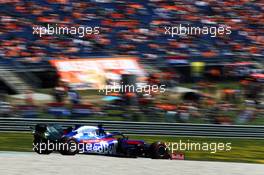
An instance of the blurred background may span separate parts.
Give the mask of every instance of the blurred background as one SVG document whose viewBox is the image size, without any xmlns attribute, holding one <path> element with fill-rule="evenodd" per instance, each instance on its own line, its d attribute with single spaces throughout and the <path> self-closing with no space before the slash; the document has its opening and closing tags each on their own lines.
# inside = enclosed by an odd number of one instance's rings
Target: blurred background
<svg viewBox="0 0 264 175">
<path fill-rule="evenodd" d="M 93 120 L 106 120 L 197 123 L 228 124 L 243 124 L 264 125 L 264 108 L 263 93 L 264 73 L 263 69 L 264 55 L 264 2 L 260 1 L 243 0 L 235 1 L 231 0 L 221 1 L 211 0 L 195 1 L 191 0 L 179 1 L 156 0 L 150 1 L 96 0 L 86 1 L 50 0 L 29 1 L 15 0 L 0 0 L 0 8 L 0 116 L 5 117 L 82 119 Z M 194 26 L 212 26 L 227 25 L 231 27 L 232 34 L 213 37 L 209 35 L 192 35 L 171 37 L 165 34 L 164 26 L 171 26 L 180 24 Z M 100 35 L 86 35 L 81 38 L 76 35 L 46 35 L 41 37 L 33 34 L 33 26 L 45 26 L 49 25 L 71 27 L 87 26 L 100 28 Z M 107 94 L 101 91 L 106 85 L 110 86 L 114 84 L 129 84 L 138 87 L 146 85 L 164 85 L 165 92 L 148 90 L 149 93 L 139 92 L 112 92 Z"/>
</svg>

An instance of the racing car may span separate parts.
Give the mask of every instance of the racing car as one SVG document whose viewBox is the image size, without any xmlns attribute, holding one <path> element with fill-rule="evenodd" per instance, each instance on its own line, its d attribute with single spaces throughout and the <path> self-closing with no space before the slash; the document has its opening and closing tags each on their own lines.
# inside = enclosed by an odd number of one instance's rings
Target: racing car
<svg viewBox="0 0 264 175">
<path fill-rule="evenodd" d="M 146 157 L 156 159 L 169 159 L 170 157 L 167 149 L 165 144 L 161 142 L 157 142 L 150 144 L 146 143 L 142 140 L 134 140 L 130 139 L 121 132 L 106 132 L 100 123 L 98 126 L 80 126 L 70 127 L 64 130 L 63 127 L 58 125 L 37 124 L 33 130 L 34 139 L 33 142 L 33 150 L 40 154 L 49 154 L 54 151 L 57 151 L 64 155 L 74 155 L 78 153 L 97 154 L 113 156 L 136 157 Z"/>
</svg>

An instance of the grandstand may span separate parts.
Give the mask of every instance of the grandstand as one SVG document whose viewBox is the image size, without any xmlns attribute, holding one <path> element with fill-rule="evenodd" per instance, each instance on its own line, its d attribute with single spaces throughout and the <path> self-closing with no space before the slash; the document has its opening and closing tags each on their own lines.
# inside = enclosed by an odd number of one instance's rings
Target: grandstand
<svg viewBox="0 0 264 175">
<path fill-rule="evenodd" d="M 20 75 L 25 72 L 34 73 L 29 75 L 23 75 L 28 81 L 28 77 L 34 77 L 33 86 L 42 86 L 46 83 L 40 83 L 46 78 L 41 72 L 53 69 L 49 66 L 48 60 L 53 59 L 72 59 L 92 56 L 131 55 L 139 56 L 142 63 L 152 64 L 156 66 L 162 63 L 166 65 L 168 57 L 179 57 L 189 62 L 198 61 L 210 62 L 212 64 L 218 64 L 224 61 L 228 61 L 263 60 L 264 49 L 263 40 L 264 33 L 263 26 L 263 2 L 254 2 L 245 0 L 235 2 L 231 0 L 223 1 L 210 0 L 200 1 L 182 1 L 178 0 L 172 1 L 163 0 L 157 1 L 131 1 L 129 2 L 121 0 L 117 1 L 77 1 L 73 2 L 66 0 L 60 0 L 52 1 L 48 0 L 32 1 L 26 1 L 18 0 L 14 1 L 4 0 L 0 2 L 1 6 L 0 12 L 1 20 L 0 37 L 1 41 L 0 48 L 0 65 L 6 69 L 12 69 Z M 232 26 L 232 34 L 229 36 L 225 36 L 213 38 L 205 35 L 199 36 L 191 36 L 185 37 L 179 36 L 172 38 L 164 35 L 163 26 L 174 24 L 187 24 L 195 26 L 209 25 L 214 26 L 221 24 Z M 97 36 L 86 36 L 80 39 L 78 36 L 60 35 L 44 36 L 40 38 L 38 35 L 32 35 L 32 27 L 36 25 L 45 26 L 48 24 L 69 25 L 80 26 L 100 26 L 102 32 Z M 53 78 L 48 81 L 53 83 Z"/>
<path fill-rule="evenodd" d="M 94 0 L 86 1 L 52 0 L 27 1 L 19 0 L 12 1 L 8 0 L 0 0 L 0 90 L 12 94 L 23 94 L 27 97 L 32 91 L 40 91 L 49 94 L 59 91 L 64 88 L 60 79 L 58 68 L 50 64 L 52 61 L 65 60 L 105 60 L 110 58 L 129 57 L 136 58 L 146 73 L 148 82 L 160 84 L 164 83 L 172 89 L 176 86 L 188 86 L 193 91 L 202 92 L 202 97 L 209 101 L 202 107 L 197 102 L 186 105 L 207 111 L 209 118 L 201 119 L 202 114 L 193 113 L 201 122 L 225 123 L 233 123 L 234 117 L 243 112 L 242 117 L 252 113 L 243 110 L 256 99 L 256 105 L 261 105 L 259 99 L 263 85 L 254 82 L 251 86 L 246 82 L 240 84 L 240 80 L 251 77 L 255 72 L 258 77 L 262 77 L 264 61 L 264 3 L 260 1 L 255 2 L 247 0 L 234 1 L 230 0 L 223 1 L 211 0 L 196 1 L 188 0 L 183 1 L 179 0 L 132 1 Z M 183 118 L 176 121 L 191 121 L 185 118 L 186 106 L 183 101 L 179 101 L 164 99 L 172 94 L 166 96 L 150 99 L 140 99 L 144 106 L 139 109 L 132 107 L 128 109 L 140 115 L 144 113 L 150 115 L 154 107 L 158 108 L 157 113 L 164 112 L 168 115 L 173 115 L 184 113 Z M 179 35 L 172 37 L 165 34 L 165 26 L 176 26 L 180 24 L 199 27 L 207 26 L 214 27 L 221 25 L 229 26 L 232 34 L 213 37 L 209 35 Z M 36 35 L 32 29 L 37 26 L 42 27 L 52 26 L 75 27 L 97 27 L 101 30 L 98 35 L 86 34 L 82 37 L 68 34 Z M 216 109 L 222 112 L 228 109 L 233 112 L 231 119 L 225 114 L 212 120 L 209 115 Z M 64 104 L 51 103 L 49 107 L 69 107 Z M 101 115 L 100 110 L 91 104 L 95 115 Z M 123 111 L 119 105 L 111 104 L 123 112 L 123 116 L 127 117 L 127 111 Z M 89 94 L 96 97 L 90 100 L 95 101 L 102 97 L 97 94 Z M 107 73 L 114 73 L 107 69 Z M 172 101 L 175 104 L 166 104 Z M 106 105 L 102 109 L 110 107 Z M 22 109 L 28 108 L 22 105 Z M 242 93 L 247 93 L 247 97 Z M 246 104 L 245 100 L 250 100 Z"/>
</svg>

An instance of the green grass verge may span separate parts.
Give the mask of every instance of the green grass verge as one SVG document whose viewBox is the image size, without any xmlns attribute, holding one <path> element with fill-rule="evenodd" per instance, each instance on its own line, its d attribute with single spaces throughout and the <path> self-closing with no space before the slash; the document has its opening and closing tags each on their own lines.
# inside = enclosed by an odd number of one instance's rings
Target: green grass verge
<svg viewBox="0 0 264 175">
<path fill-rule="evenodd" d="M 32 151 L 32 135 L 29 133 L 10 133 L 0 132 L 0 151 Z"/>
<path fill-rule="evenodd" d="M 233 148 L 229 151 L 218 151 L 215 153 L 211 153 L 211 151 L 186 151 L 184 152 L 185 156 L 186 159 L 191 160 L 200 160 L 213 161 L 236 162 L 259 163 L 260 163 L 264 164 L 264 140 L 256 139 L 251 139 L 229 138 L 218 138 L 196 137 L 164 137 L 160 136 L 160 137 L 156 136 L 152 137 L 148 136 L 147 137 L 143 136 L 137 137 L 139 136 L 133 136 L 133 138 L 138 139 L 143 139 L 151 143 L 155 141 L 160 140 L 164 142 L 175 142 L 179 143 L 180 141 L 186 143 L 198 143 L 196 142 L 203 143 L 231 143 L 231 148 Z"/>
<path fill-rule="evenodd" d="M 197 137 L 193 138 L 189 137 L 174 137 L 152 136 L 135 136 L 133 135 L 129 138 L 136 139 L 140 139 L 144 140 L 149 143 L 157 141 L 170 142 L 179 143 L 181 139 L 181 141 L 187 143 L 195 142 L 204 143 L 226 143 L 230 142 L 232 150 L 228 151 L 218 151 L 215 153 L 209 153 L 212 151 L 186 151 L 184 152 L 186 160 L 201 160 L 233 162 L 237 162 L 260 163 L 264 163 L 264 140 L 252 139 L 227 138 L 215 138 Z M 29 133 L 0 133 L 0 151 L 32 151 L 32 135 Z"/>
</svg>

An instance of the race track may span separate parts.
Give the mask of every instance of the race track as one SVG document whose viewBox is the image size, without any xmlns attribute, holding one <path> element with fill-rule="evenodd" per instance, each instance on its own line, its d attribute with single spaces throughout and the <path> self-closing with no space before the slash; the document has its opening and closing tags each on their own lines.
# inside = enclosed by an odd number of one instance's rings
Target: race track
<svg viewBox="0 0 264 175">
<path fill-rule="evenodd" d="M 191 161 L 161 160 L 154 160 L 143 158 L 132 159 L 128 158 L 119 158 L 102 156 L 90 155 L 63 156 L 59 154 L 39 155 L 34 153 L 12 152 L 0 152 L 0 175 L 56 175 L 60 174 L 65 175 L 88 175 L 95 174 L 110 175 L 114 174 L 123 175 L 139 175 L 137 174 L 151 175 L 155 174 L 170 175 L 174 174 L 177 175 L 263 175 L 264 171 L 264 166 L 257 164 L 225 163 L 219 162 Z"/>
</svg>

